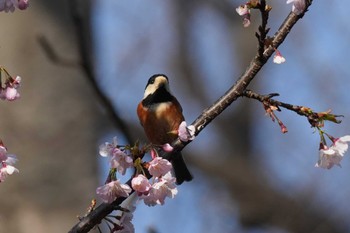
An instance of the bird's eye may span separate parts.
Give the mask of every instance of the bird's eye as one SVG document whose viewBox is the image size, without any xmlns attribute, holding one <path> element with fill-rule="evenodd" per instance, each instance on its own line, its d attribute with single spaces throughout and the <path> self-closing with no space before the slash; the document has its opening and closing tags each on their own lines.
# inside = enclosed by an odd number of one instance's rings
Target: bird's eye
<svg viewBox="0 0 350 233">
<path fill-rule="evenodd" d="M 155 80 L 156 77 L 151 77 L 148 82 L 148 84 L 154 84 Z"/>
</svg>

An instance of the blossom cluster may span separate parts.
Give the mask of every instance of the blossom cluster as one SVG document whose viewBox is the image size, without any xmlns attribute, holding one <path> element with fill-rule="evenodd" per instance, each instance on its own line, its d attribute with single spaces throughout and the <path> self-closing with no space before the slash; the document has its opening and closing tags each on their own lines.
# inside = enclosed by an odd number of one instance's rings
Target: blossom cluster
<svg viewBox="0 0 350 233">
<path fill-rule="evenodd" d="M 146 205 L 150 206 L 154 206 L 158 204 L 163 205 L 166 197 L 174 198 L 178 191 L 177 190 L 175 182 L 176 180 L 172 175 L 170 171 L 172 170 L 172 164 L 167 160 L 159 157 L 155 157 L 149 164 L 148 171 L 152 177 L 152 182 L 149 181 L 143 174 L 139 174 L 133 178 L 131 183 L 132 187 L 137 193 L 140 199 L 142 199 Z"/>
<path fill-rule="evenodd" d="M 132 187 L 144 201 L 148 205 L 152 206 L 158 204 L 164 204 L 164 201 L 167 196 L 173 198 L 177 192 L 174 178 L 171 173 L 172 167 L 171 163 L 167 160 L 160 157 L 154 157 L 147 165 L 149 174 L 153 177 L 152 185 L 142 172 L 134 177 L 131 182 Z M 100 146 L 100 155 L 104 157 L 108 157 L 111 169 L 115 169 L 123 176 L 128 168 L 134 167 L 133 158 L 118 146 L 117 139 L 113 137 L 113 142 L 109 143 L 107 142 Z M 130 186 L 126 184 L 121 184 L 119 180 L 117 179 L 109 182 L 102 186 L 97 188 L 97 193 L 104 202 L 110 203 L 119 197 L 128 197 L 132 190 Z M 141 171 L 143 168 L 137 169 Z"/>
<path fill-rule="evenodd" d="M 0 181 L 0 182 L 4 182 L 6 178 L 16 172 L 17 172 L 18 174 L 19 170 L 13 166 L 17 161 L 17 159 L 15 155 L 9 154 L 8 153 L 6 148 L 0 140 Z"/>
<path fill-rule="evenodd" d="M 20 10 L 24 10 L 28 8 L 29 4 L 29 0 L 0 0 L 0 13 L 1 11 L 10 12 L 14 12 L 14 11 L 16 8 Z"/>
<path fill-rule="evenodd" d="M 142 200 L 147 206 L 163 205 L 166 198 L 174 198 L 178 191 L 176 185 L 176 179 L 172 174 L 173 166 L 168 160 L 158 156 L 158 148 L 166 152 L 173 152 L 173 147 L 168 143 L 161 145 L 153 145 L 144 151 L 144 148 L 140 150 L 137 143 L 134 147 L 128 146 L 120 146 L 115 136 L 111 142 L 106 142 L 99 147 L 99 154 L 103 157 L 107 157 L 109 161 L 110 171 L 109 176 L 105 184 L 96 189 L 97 194 L 105 203 L 111 203 L 119 197 L 124 197 L 126 198 L 122 205 L 127 202 L 135 194 L 138 200 Z M 110 222 L 113 226 L 113 232 L 122 232 L 126 230 L 133 232 L 133 226 L 131 222 L 132 214 L 129 210 L 134 208 L 129 206 L 127 207 L 130 212 L 125 212 L 119 217 L 117 222 Z M 180 140 L 187 143 L 195 138 L 195 127 L 191 125 L 187 127 L 187 123 L 184 120 L 179 126 L 177 133 Z M 117 173 L 125 175 L 128 168 L 135 168 L 136 172 L 134 176 L 131 180 L 131 185 L 121 183 L 116 176 Z M 142 162 L 142 155 L 149 150 L 152 160 L 148 162 Z M 131 194 L 134 190 L 135 192 Z"/>
</svg>

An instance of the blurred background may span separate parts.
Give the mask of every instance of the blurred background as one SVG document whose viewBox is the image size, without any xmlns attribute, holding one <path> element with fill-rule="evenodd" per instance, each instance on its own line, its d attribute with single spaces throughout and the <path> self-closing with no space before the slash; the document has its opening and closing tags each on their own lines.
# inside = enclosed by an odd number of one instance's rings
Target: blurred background
<svg viewBox="0 0 350 233">
<path fill-rule="evenodd" d="M 256 52 L 257 41 L 254 35 L 260 21 L 259 12 L 252 12 L 252 26 L 243 29 L 241 17 L 234 10 L 244 1 L 183 1 L 158 0 L 146 1 L 136 0 L 124 1 L 106 0 L 56 1 L 32 0 L 27 10 L 0 14 L 0 51 L 1 65 L 11 73 L 22 76 L 21 99 L 12 103 L 1 101 L 0 136 L 10 152 L 17 155 L 20 173 L 13 175 L 0 185 L 0 232 L 19 233 L 66 232 L 78 222 L 77 215 L 83 215 L 95 194 L 96 187 L 102 184 L 107 174 L 107 161 L 98 157 L 98 146 L 116 135 L 122 144 L 128 143 L 128 138 L 147 142 L 136 115 L 136 106 L 141 99 L 148 78 L 155 73 L 168 74 L 172 91 L 182 104 L 187 122 L 191 123 L 232 85 L 243 72 Z M 284 110 L 278 116 L 288 128 L 288 134 L 281 134 L 279 126 L 265 115 L 262 105 L 256 101 L 240 98 L 210 124 L 183 152 L 195 179 L 178 187 L 179 192 L 175 199 L 167 199 L 164 206 L 148 207 L 139 202 L 133 221 L 136 231 L 141 233 L 206 232 L 278 233 L 295 232 L 350 232 L 348 200 L 350 193 L 350 155 L 346 154 L 341 166 L 328 170 L 313 167 L 318 159 L 319 136 L 310 126 L 305 118 Z M 345 116 L 341 125 L 326 123 L 325 130 L 336 138 L 350 133 L 348 85 L 350 31 L 348 26 L 349 14 L 343 4 L 315 1 L 310 10 L 292 31 L 279 49 L 286 59 L 286 63 L 277 65 L 269 61 L 251 84 L 250 89 L 262 94 L 277 92 L 281 101 L 310 107 L 316 111 L 332 110 Z M 273 8 L 270 14 L 269 25 L 273 34 L 293 7 L 282 1 L 267 1 Z M 96 93 L 97 86 L 110 102 L 116 115 L 112 116 L 110 110 Z M 82 20 L 78 27 L 72 16 Z M 94 79 L 98 86 L 91 85 Z"/>
</svg>

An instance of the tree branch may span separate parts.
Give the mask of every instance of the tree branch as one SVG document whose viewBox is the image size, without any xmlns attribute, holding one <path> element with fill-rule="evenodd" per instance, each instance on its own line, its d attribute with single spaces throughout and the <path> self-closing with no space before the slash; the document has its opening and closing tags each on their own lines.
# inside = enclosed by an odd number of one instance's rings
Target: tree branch
<svg viewBox="0 0 350 233">
<path fill-rule="evenodd" d="M 192 123 L 196 130 L 195 135 L 197 135 L 213 120 L 219 115 L 238 98 L 242 95 L 256 75 L 278 47 L 282 44 L 294 25 L 303 17 L 308 8 L 312 4 L 312 0 L 306 2 L 306 6 L 304 11 L 302 14 L 298 15 L 292 12 L 290 13 L 282 24 L 279 29 L 275 34 L 272 41 L 272 45 L 265 49 L 265 50 L 261 59 L 258 51 L 257 53 L 246 70 L 234 85 L 222 96 L 212 105 L 203 111 L 201 115 Z M 181 151 L 189 142 L 183 142 L 178 139 L 172 143 L 172 145 L 176 151 Z"/>
<path fill-rule="evenodd" d="M 197 135 L 213 120 L 218 116 L 229 106 L 242 95 L 256 75 L 278 47 L 285 39 L 294 25 L 300 20 L 311 4 L 312 0 L 306 2 L 306 8 L 302 14 L 298 15 L 292 12 L 289 14 L 272 39 L 272 45 L 265 49 L 263 56 L 259 55 L 259 50 L 246 70 L 234 85 L 221 97 L 212 105 L 203 111 L 202 113 L 192 124 L 195 128 L 195 135 Z M 111 204 L 101 204 L 94 210 L 85 217 L 81 219 L 79 223 L 72 228 L 69 232 L 72 233 L 80 233 L 89 231 L 97 224 L 109 213 L 114 210 L 114 206 L 119 205 L 126 198 L 119 198 Z M 183 150 L 185 146 L 191 142 L 183 142 L 178 139 L 172 143 L 174 148 L 174 152 Z M 168 158 L 172 155 L 168 154 L 164 156 Z"/>
</svg>

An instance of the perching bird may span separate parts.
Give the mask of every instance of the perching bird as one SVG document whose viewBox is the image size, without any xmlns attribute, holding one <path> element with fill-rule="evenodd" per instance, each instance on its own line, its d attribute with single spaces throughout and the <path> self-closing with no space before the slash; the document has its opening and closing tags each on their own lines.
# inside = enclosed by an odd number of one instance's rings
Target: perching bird
<svg viewBox="0 0 350 233">
<path fill-rule="evenodd" d="M 145 89 L 143 100 L 138 105 L 137 112 L 140 122 L 144 129 L 146 135 L 150 142 L 155 145 L 162 145 L 173 142 L 177 137 L 177 131 L 181 122 L 184 121 L 184 117 L 182 113 L 182 107 L 174 96 L 170 93 L 168 77 L 162 74 L 156 74 L 149 79 Z M 192 180 L 193 178 L 186 165 L 180 152 L 172 155 L 171 162 L 173 166 L 177 184 Z"/>
</svg>

